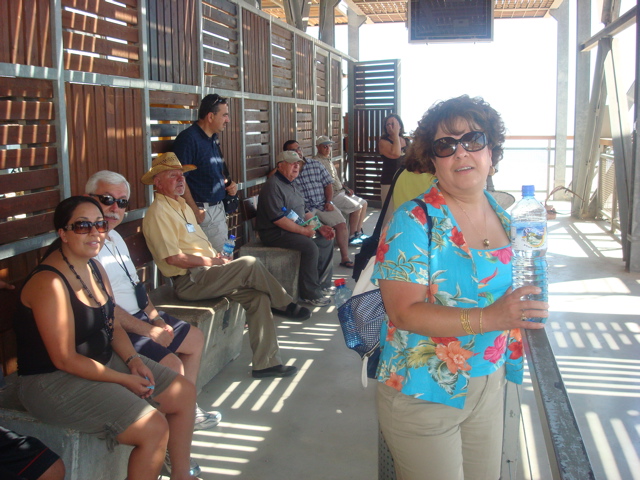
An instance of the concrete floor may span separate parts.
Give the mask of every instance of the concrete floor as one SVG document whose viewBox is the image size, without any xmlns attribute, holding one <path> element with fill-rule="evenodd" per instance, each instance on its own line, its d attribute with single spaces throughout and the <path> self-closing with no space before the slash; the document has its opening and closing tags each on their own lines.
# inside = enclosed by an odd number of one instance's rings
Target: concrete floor
<svg viewBox="0 0 640 480">
<path fill-rule="evenodd" d="M 250 480 L 283 480 L 369 479 L 377 477 L 377 430 L 373 380 L 365 390 L 361 387 L 359 357 L 345 347 L 334 307 L 316 308 L 310 320 L 300 323 L 278 319 L 280 345 L 285 362 L 297 365 L 300 371 L 296 377 L 284 379 L 253 380 L 250 376 L 250 350 L 246 340 L 242 354 L 204 388 L 198 399 L 200 407 L 222 411 L 223 419 L 219 427 L 209 431 L 195 433 L 192 452 L 201 467 L 203 480 L 235 477 Z M 618 240 L 607 232 L 605 222 L 577 222 L 562 214 L 557 220 L 549 222 L 550 301 L 553 313 L 547 327 L 597 479 L 640 479 L 640 275 L 625 273 Z M 522 441 L 522 459 L 515 479 L 549 479 L 550 475 L 531 384 L 525 376 L 522 406 L 522 416 L 528 442 Z M 335 255 L 334 278 L 343 277 L 350 280 L 351 271 L 339 266 L 339 255 Z M 374 211 L 365 225 L 365 232 L 372 233 L 377 215 Z"/>
</svg>

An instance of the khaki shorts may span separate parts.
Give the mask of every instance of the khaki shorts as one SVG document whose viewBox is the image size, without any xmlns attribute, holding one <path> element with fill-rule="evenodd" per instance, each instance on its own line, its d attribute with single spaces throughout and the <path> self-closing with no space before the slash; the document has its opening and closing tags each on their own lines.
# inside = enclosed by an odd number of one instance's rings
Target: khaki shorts
<svg viewBox="0 0 640 480">
<path fill-rule="evenodd" d="M 326 225 L 333 227 L 341 223 L 345 223 L 346 222 L 344 217 L 338 208 L 334 204 L 334 210 L 330 211 L 322 211 L 318 209 L 315 209 L 310 212 L 314 215 L 317 215 L 321 222 Z"/>
<path fill-rule="evenodd" d="M 336 195 L 335 194 L 332 200 L 335 206 L 340 209 L 343 214 L 350 214 L 360 210 L 367 202 L 361 198 L 354 195 L 348 196 L 343 190 Z"/>
<path fill-rule="evenodd" d="M 50 373 L 22 376 L 18 378 L 19 385 L 18 394 L 27 411 L 43 422 L 74 429 L 82 432 L 99 436 L 107 441 L 107 447 L 111 450 L 118 444 L 116 437 L 138 420 L 153 411 L 155 403 L 152 399 L 160 394 L 173 382 L 177 373 L 145 357 L 141 357 L 153 374 L 155 382 L 154 394 L 147 400 L 142 399 L 121 385 L 113 383 L 87 380 L 60 370 Z M 118 355 L 114 353 L 105 366 L 122 373 L 129 373 L 129 369 Z"/>
</svg>

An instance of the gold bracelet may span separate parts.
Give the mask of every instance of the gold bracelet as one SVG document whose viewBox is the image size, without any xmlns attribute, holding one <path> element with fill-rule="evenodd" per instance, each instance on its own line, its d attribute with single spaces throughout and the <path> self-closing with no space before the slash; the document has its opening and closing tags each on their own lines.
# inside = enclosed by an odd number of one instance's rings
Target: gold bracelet
<svg viewBox="0 0 640 480">
<path fill-rule="evenodd" d="M 464 330 L 468 335 L 475 335 L 475 332 L 472 330 L 469 317 L 470 309 L 461 309 L 460 318 L 461 323 Z"/>
<path fill-rule="evenodd" d="M 484 335 L 483 326 L 483 308 L 480 308 L 479 321 L 479 326 L 480 334 L 483 335 Z"/>
</svg>

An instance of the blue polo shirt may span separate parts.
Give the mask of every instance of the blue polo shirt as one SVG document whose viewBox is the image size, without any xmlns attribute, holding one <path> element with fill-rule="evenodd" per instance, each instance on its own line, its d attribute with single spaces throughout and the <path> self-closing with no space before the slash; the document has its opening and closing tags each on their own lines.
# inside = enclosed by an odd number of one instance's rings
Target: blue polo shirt
<svg viewBox="0 0 640 480">
<path fill-rule="evenodd" d="M 224 168 L 224 160 L 220 149 L 217 133 L 210 137 L 204 132 L 198 124 L 195 123 L 188 128 L 181 132 L 176 138 L 173 145 L 173 150 L 183 165 L 192 164 L 197 166 L 197 170 L 185 173 L 186 180 L 195 201 L 201 203 L 217 204 L 226 196 Z"/>
</svg>

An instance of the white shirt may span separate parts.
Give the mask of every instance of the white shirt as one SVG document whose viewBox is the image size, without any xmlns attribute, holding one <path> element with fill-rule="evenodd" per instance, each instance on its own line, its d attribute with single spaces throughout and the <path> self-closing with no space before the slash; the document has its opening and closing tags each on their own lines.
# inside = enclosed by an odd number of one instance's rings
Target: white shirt
<svg viewBox="0 0 640 480">
<path fill-rule="evenodd" d="M 104 245 L 99 254 L 95 257 L 104 267 L 112 287 L 115 299 L 115 303 L 130 314 L 134 314 L 140 311 L 137 301 L 134 288 L 122 265 L 126 266 L 126 268 L 134 283 L 138 283 L 139 279 L 136 272 L 136 268 L 130 258 L 127 246 L 120 234 L 114 230 L 110 230 L 107 234 Z"/>
</svg>

